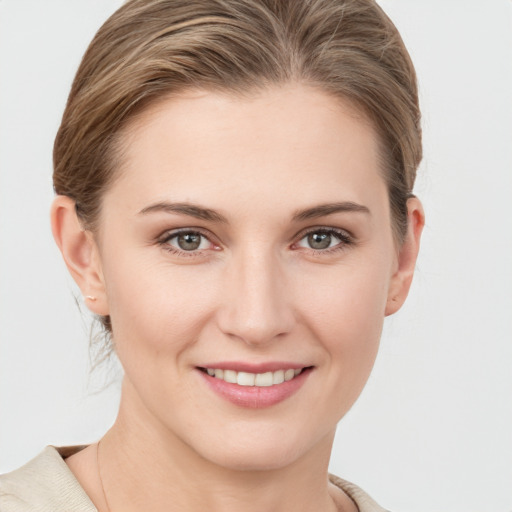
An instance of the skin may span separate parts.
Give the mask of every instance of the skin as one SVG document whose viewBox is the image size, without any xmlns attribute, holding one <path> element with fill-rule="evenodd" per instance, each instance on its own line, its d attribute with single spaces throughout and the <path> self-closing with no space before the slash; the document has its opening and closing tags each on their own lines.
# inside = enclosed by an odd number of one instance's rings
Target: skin
<svg viewBox="0 0 512 512">
<path fill-rule="evenodd" d="M 94 235 L 81 229 L 70 198 L 57 197 L 52 208 L 52 229 L 65 260 L 83 295 L 97 297 L 87 304 L 94 313 L 111 316 L 116 350 L 125 371 L 120 409 L 116 423 L 101 441 L 100 457 L 101 475 L 111 510 L 263 510 L 356 510 L 352 500 L 327 482 L 327 468 L 336 425 L 359 396 L 375 361 L 384 317 L 398 310 L 408 295 L 424 219 L 418 199 L 408 200 L 409 226 L 405 242 L 398 248 L 392 233 L 388 193 L 379 166 L 377 137 L 371 125 L 348 105 L 306 85 L 289 84 L 243 98 L 205 91 L 190 91 L 147 110 L 125 130 L 126 149 L 117 180 L 104 196 L 99 230 Z M 214 361 L 290 361 L 314 368 L 297 393 L 272 407 L 253 410 L 232 404 L 211 391 L 196 367 Z M 66 460 L 99 510 L 107 510 L 98 473 L 95 444 Z M 224 221 L 199 219 L 185 213 L 162 211 L 140 212 L 161 203 L 189 203 L 215 211 Z M 172 231 L 180 228 L 199 230 L 205 237 L 196 251 L 170 252 L 180 246 Z M 295 213 L 322 205 L 347 202 L 363 207 L 356 211 L 338 211 L 295 220 Z M 342 236 L 331 234 L 329 249 L 312 248 L 308 233 L 318 233 L 319 228 L 338 230 Z"/>
</svg>

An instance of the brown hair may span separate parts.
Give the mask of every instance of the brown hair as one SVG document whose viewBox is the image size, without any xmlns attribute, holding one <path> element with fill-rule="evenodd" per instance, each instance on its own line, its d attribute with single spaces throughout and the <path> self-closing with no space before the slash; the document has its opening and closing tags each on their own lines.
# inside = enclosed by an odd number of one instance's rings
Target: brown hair
<svg viewBox="0 0 512 512">
<path fill-rule="evenodd" d="M 417 168 L 422 156 L 420 118 L 415 71 L 408 53 L 396 28 L 374 0 L 129 0 L 104 23 L 87 49 L 74 80 L 54 147 L 54 190 L 75 200 L 77 213 L 86 228 L 94 231 L 100 214 L 102 196 L 114 179 L 119 156 L 121 130 L 132 117 L 151 103 L 188 88 L 212 89 L 248 95 L 257 88 L 294 81 L 311 85 L 354 104 L 373 124 L 380 138 L 384 176 L 388 186 L 394 232 L 398 242 L 402 241 L 407 225 L 407 199 L 411 196 Z M 107 317 L 103 324 L 110 329 Z"/>
</svg>

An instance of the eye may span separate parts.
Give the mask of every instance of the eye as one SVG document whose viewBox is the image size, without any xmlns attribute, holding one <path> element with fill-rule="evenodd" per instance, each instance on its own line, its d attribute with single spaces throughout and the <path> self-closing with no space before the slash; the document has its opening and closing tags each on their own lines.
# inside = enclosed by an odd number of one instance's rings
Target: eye
<svg viewBox="0 0 512 512">
<path fill-rule="evenodd" d="M 329 249 L 341 249 L 352 243 L 351 237 L 345 232 L 332 229 L 323 228 L 321 229 L 316 229 L 307 233 L 298 241 L 297 246 L 318 251 L 330 252 Z"/>
<path fill-rule="evenodd" d="M 200 232 L 191 230 L 183 230 L 178 232 L 168 233 L 158 242 L 167 250 L 178 253 L 184 253 L 182 252 L 192 253 L 204 250 L 215 249 L 216 247 L 205 235 Z"/>
</svg>

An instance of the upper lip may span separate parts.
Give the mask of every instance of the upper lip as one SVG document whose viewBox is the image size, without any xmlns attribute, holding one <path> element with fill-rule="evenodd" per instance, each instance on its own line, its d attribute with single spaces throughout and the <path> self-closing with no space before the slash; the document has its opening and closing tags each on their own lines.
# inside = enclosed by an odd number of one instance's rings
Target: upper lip
<svg viewBox="0 0 512 512">
<path fill-rule="evenodd" d="M 236 361 L 224 361 L 222 362 L 214 362 L 197 366 L 201 368 L 219 369 L 226 370 L 231 370 L 239 372 L 244 372 L 257 374 L 261 373 L 272 372 L 280 370 L 295 369 L 300 369 L 311 366 L 294 362 L 276 361 L 259 363 L 255 363 Z"/>
</svg>

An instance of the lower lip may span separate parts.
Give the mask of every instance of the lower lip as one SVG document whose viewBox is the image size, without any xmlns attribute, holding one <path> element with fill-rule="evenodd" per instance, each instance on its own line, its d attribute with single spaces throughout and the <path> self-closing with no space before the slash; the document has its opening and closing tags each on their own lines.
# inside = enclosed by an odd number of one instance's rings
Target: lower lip
<svg viewBox="0 0 512 512">
<path fill-rule="evenodd" d="M 266 387 L 248 386 L 243 386 L 233 383 L 229 383 L 221 379 L 213 377 L 203 371 L 199 370 L 198 371 L 212 390 L 223 398 L 238 406 L 254 409 L 265 408 L 282 402 L 296 393 L 305 382 L 311 372 L 312 368 L 306 368 L 299 375 L 288 381 L 275 385 Z"/>
</svg>

